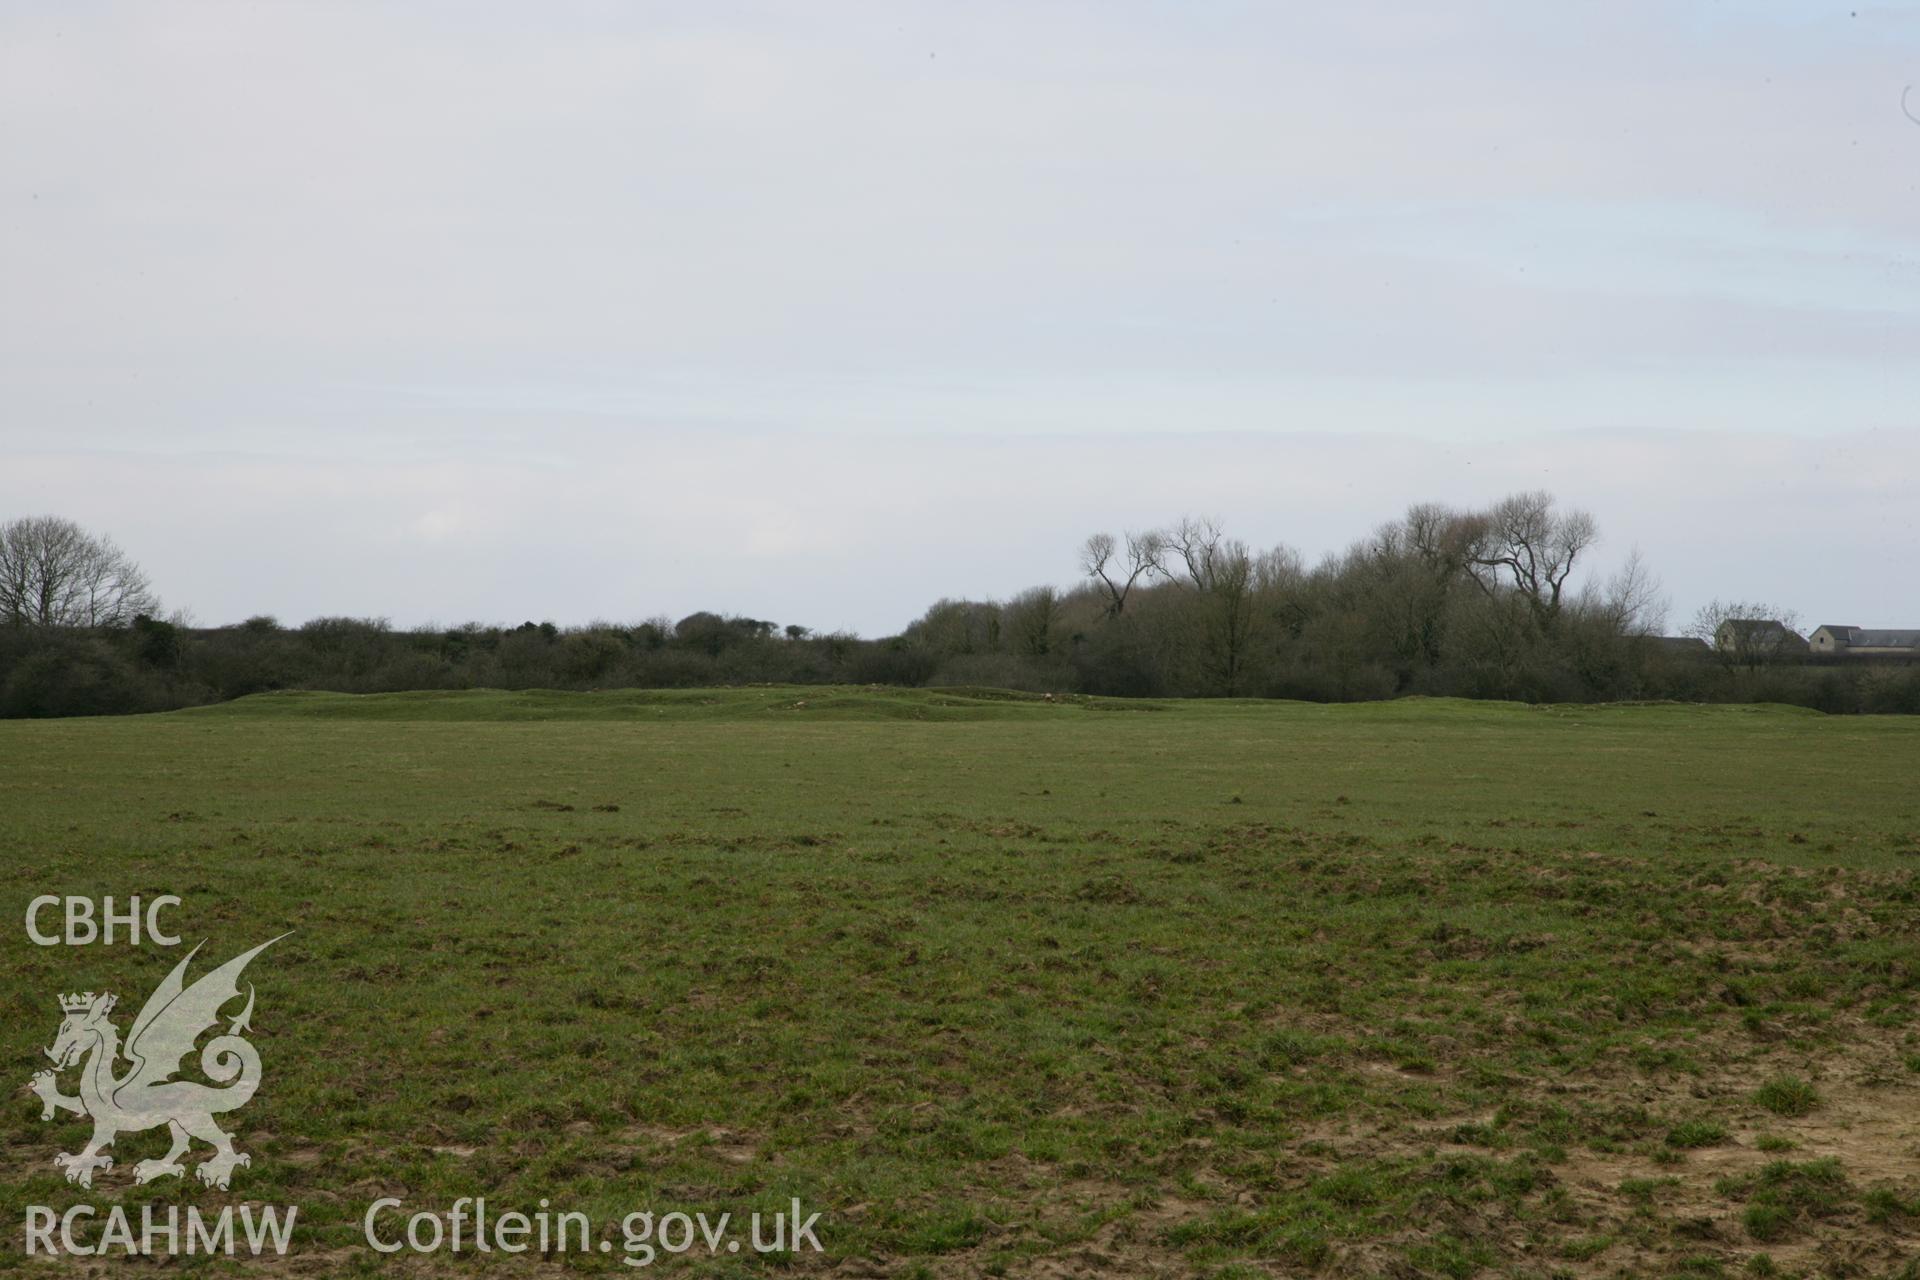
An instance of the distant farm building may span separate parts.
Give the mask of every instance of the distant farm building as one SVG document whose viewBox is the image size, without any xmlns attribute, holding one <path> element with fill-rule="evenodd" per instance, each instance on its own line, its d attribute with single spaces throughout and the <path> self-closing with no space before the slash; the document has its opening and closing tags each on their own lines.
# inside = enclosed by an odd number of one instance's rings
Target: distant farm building
<svg viewBox="0 0 1920 1280">
<path fill-rule="evenodd" d="M 1812 633 L 1808 644 L 1814 654 L 1826 656 L 1894 657 L 1920 658 L 1920 629 L 1867 629 L 1850 626 L 1823 625 Z"/>
<path fill-rule="evenodd" d="M 1777 619 L 1728 619 L 1720 623 L 1715 633 L 1714 647 L 1724 653 L 1759 656 L 1780 657 L 1809 653 L 1809 642 Z"/>
</svg>

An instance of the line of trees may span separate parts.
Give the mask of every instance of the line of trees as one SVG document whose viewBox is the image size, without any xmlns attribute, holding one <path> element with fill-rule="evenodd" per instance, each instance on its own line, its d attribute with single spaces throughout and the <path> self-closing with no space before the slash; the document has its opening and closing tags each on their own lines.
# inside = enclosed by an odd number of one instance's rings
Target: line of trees
<svg viewBox="0 0 1920 1280">
<path fill-rule="evenodd" d="M 1092 536 L 1081 548 L 1082 587 L 1067 593 L 1037 587 L 1004 603 L 941 600 L 905 633 L 983 683 L 1033 684 L 1140 695 L 1270 696 L 1349 701 L 1424 692 L 1555 701 L 1636 696 L 1651 648 L 1640 643 L 1661 621 L 1657 588 L 1636 555 L 1612 579 L 1575 586 L 1574 577 L 1599 535 L 1587 513 L 1561 510 L 1549 494 L 1520 493 L 1481 511 L 1420 504 L 1343 552 L 1311 568 L 1289 547 L 1258 550 L 1228 535 L 1217 520 L 1188 518 L 1162 529 Z"/>
<path fill-rule="evenodd" d="M 1837 712 L 1920 712 L 1920 666 L 1819 667 L 1663 640 L 1660 589 L 1636 554 L 1610 576 L 1589 571 L 1599 531 L 1591 516 L 1533 491 L 1475 510 L 1422 503 L 1311 568 L 1292 548 L 1254 549 L 1211 519 L 1187 518 L 1158 529 L 1091 536 L 1079 550 L 1080 579 L 1070 588 L 1040 585 L 1001 601 L 940 599 L 898 636 L 870 639 L 714 612 L 562 629 L 551 622 L 395 631 L 383 619 L 330 617 L 287 628 L 268 616 L 210 629 L 164 619 L 143 574 L 111 543 L 47 516 L 0 527 L 0 716 L 48 716 L 160 710 L 288 687 L 361 692 L 474 687 L 529 688 L 681 687 L 771 682 L 984 686 L 1130 696 L 1246 696 L 1348 701 L 1421 694 L 1547 701 L 1658 699 L 1791 702 Z"/>
</svg>

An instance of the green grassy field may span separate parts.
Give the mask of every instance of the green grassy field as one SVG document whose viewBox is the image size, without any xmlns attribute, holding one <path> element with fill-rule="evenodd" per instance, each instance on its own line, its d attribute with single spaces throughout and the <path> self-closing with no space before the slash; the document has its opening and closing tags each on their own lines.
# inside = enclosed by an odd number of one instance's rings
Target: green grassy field
<svg viewBox="0 0 1920 1280">
<path fill-rule="evenodd" d="M 825 1254 L 794 1257 L 786 1271 L 860 1275 L 1920 1276 L 1920 721 L 1744 707 L 1545 707 L 1421 700 L 1354 706 L 1041 700 L 999 692 L 811 689 L 556 694 L 273 695 L 161 717 L 0 724 L 0 876 L 6 887 L 4 1061 L 22 1086 L 6 1109 L 0 1267 L 20 1267 L 27 1204 L 257 1201 L 301 1206 L 294 1254 L 261 1270 L 312 1275 L 624 1270 L 620 1256 L 379 1258 L 361 1242 L 360 1215 L 383 1194 L 429 1210 L 481 1193 L 499 1207 L 581 1209 L 609 1227 L 632 1210 L 818 1210 Z M 249 972 L 266 1084 L 231 1126 L 253 1160 L 226 1194 L 176 1179 L 135 1188 L 127 1169 L 166 1146 L 160 1133 L 126 1137 L 91 1192 L 67 1185 L 51 1162 L 89 1132 L 72 1116 L 45 1123 L 25 1086 L 60 1023 L 59 991 L 113 989 L 130 1016 L 186 949 L 31 946 L 21 920 L 41 894 L 182 896 L 169 921 L 212 964 L 291 929 Z M 665 1269 L 763 1274 L 772 1264 L 694 1251 Z M 180 1260 L 173 1274 L 256 1267 Z"/>
</svg>

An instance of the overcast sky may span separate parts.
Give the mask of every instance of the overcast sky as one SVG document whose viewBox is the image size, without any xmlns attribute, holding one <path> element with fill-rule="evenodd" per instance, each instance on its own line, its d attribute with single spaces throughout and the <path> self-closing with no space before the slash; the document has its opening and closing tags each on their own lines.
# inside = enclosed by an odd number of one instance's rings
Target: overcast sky
<svg viewBox="0 0 1920 1280">
<path fill-rule="evenodd" d="M 0 3 L 0 517 L 54 511 L 111 534 L 146 566 L 167 603 L 210 625 L 257 613 L 386 615 L 398 623 L 636 618 L 706 608 L 871 634 L 895 631 L 939 595 L 1003 596 L 1038 581 L 1069 582 L 1084 534 L 1211 512 L 1246 540 L 1320 556 L 1417 499 L 1471 503 L 1541 485 L 1599 517 L 1605 566 L 1639 545 L 1668 587 L 1676 623 L 1711 595 L 1778 600 L 1812 622 L 1920 626 L 1920 131 L 1901 95 L 1920 75 L 1920 4 L 1803 1 L 1408 4 L 1054 3 Z"/>
</svg>

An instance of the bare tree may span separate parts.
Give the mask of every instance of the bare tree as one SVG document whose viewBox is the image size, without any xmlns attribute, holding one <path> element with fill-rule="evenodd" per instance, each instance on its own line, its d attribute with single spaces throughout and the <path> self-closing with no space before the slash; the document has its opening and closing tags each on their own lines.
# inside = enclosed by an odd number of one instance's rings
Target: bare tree
<svg viewBox="0 0 1920 1280">
<path fill-rule="evenodd" d="M 1003 632 L 1003 607 L 994 603 L 943 598 L 928 608 L 922 618 L 909 625 L 906 636 L 944 654 L 968 654 L 996 652 L 1000 650 Z"/>
<path fill-rule="evenodd" d="M 1011 637 L 1019 652 L 1032 657 L 1044 657 L 1052 652 L 1060 620 L 1062 603 L 1059 595 L 1052 586 L 1036 586 L 1020 593 L 1009 600 L 1004 609 Z"/>
<path fill-rule="evenodd" d="M 55 516 L 19 518 L 0 526 L 0 621 L 13 625 L 52 627 L 93 627 L 129 625 L 136 615 L 157 613 L 159 605 L 141 569 L 108 538 L 90 535 L 76 523 Z"/>
<path fill-rule="evenodd" d="M 1600 621 L 1613 636 L 1644 636 L 1656 633 L 1665 622 L 1667 603 L 1659 581 L 1647 564 L 1638 547 L 1631 551 L 1625 564 L 1609 579 L 1604 588 L 1587 592 L 1582 602 L 1590 616 Z"/>
<path fill-rule="evenodd" d="M 1584 511 L 1555 512 L 1553 496 L 1543 490 L 1512 495 L 1485 512 L 1463 517 L 1459 532 L 1465 538 L 1467 568 L 1484 592 L 1491 596 L 1503 584 L 1521 595 L 1537 628 L 1549 632 L 1560 614 L 1566 585 L 1580 556 L 1599 539 L 1594 518 Z"/>
<path fill-rule="evenodd" d="M 1349 616 L 1348 651 L 1354 650 L 1353 636 L 1363 629 L 1389 654 L 1404 684 L 1416 669 L 1436 667 L 1445 657 L 1448 624 L 1458 589 L 1466 588 L 1469 542 L 1477 530 L 1471 520 L 1443 504 L 1426 503 L 1410 506 L 1404 518 L 1384 524 L 1327 568 L 1324 577 L 1334 585 L 1339 605 Z"/>
<path fill-rule="evenodd" d="M 1159 572 L 1162 537 L 1156 530 L 1143 533 L 1126 532 L 1124 565 L 1115 561 L 1120 547 L 1111 533 L 1096 533 L 1088 538 L 1081 550 L 1081 566 L 1086 576 L 1098 582 L 1106 598 L 1105 609 L 1108 617 L 1119 617 L 1124 611 L 1128 599 L 1138 582 Z"/>
<path fill-rule="evenodd" d="M 1193 591 L 1208 592 L 1221 585 L 1223 577 L 1238 575 L 1242 566 L 1234 564 L 1235 558 L 1246 559 L 1245 544 L 1228 540 L 1218 519 L 1213 517 L 1183 517 L 1175 527 L 1159 536 L 1154 570 L 1177 585 Z"/>
<path fill-rule="evenodd" d="M 1209 690 L 1230 696 L 1245 692 L 1251 667 L 1264 633 L 1285 620 L 1305 576 L 1297 554 L 1284 547 L 1256 554 L 1245 542 L 1227 537 L 1219 520 L 1209 517 L 1186 517 L 1169 530 L 1154 536 L 1152 571 L 1192 597 L 1178 610 L 1192 628 L 1192 651 Z"/>
</svg>

